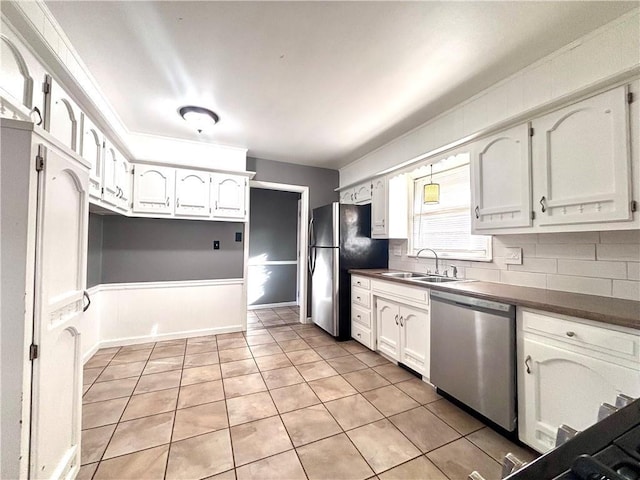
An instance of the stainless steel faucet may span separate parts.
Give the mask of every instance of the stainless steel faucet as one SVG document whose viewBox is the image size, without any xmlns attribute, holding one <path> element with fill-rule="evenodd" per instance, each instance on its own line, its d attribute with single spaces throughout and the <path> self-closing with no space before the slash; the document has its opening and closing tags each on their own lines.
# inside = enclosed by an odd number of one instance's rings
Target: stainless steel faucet
<svg viewBox="0 0 640 480">
<path fill-rule="evenodd" d="M 438 265 L 438 258 L 437 254 L 434 249 L 428 248 L 421 248 L 416 254 L 416 258 L 419 258 L 421 252 L 427 250 L 432 252 L 435 258 L 435 274 L 437 275 L 439 274 Z"/>
</svg>

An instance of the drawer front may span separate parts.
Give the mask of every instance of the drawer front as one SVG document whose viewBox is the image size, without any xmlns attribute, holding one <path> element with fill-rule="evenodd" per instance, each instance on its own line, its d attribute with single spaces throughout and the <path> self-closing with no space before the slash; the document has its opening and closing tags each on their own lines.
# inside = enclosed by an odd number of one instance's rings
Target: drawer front
<svg viewBox="0 0 640 480">
<path fill-rule="evenodd" d="M 408 299 L 420 304 L 429 305 L 429 289 L 425 288 L 406 286 L 395 282 L 374 280 L 371 285 L 373 293 L 377 293 L 386 294 L 393 297 L 397 297 L 399 299 Z"/>
<path fill-rule="evenodd" d="M 352 276 L 351 279 L 351 285 L 357 287 L 369 290 L 370 288 L 370 279 L 365 277 L 359 276 Z"/>
<path fill-rule="evenodd" d="M 360 308 L 354 305 L 352 305 L 351 313 L 351 317 L 352 323 L 356 323 L 368 329 L 372 328 L 371 327 L 371 311 Z"/>
<path fill-rule="evenodd" d="M 359 305 L 368 309 L 371 307 L 371 296 L 369 291 L 358 287 L 353 286 L 351 293 L 352 293 L 351 298 L 353 304 Z"/>
<path fill-rule="evenodd" d="M 523 329 L 529 332 L 552 337 L 570 344 L 603 352 L 615 356 L 628 359 L 640 363 L 640 336 L 600 327 L 590 325 L 528 311 L 523 311 Z"/>
<path fill-rule="evenodd" d="M 365 328 L 360 325 L 356 323 L 352 322 L 351 327 L 351 332 L 352 338 L 356 340 L 372 350 L 373 348 L 373 341 L 370 329 Z"/>
</svg>

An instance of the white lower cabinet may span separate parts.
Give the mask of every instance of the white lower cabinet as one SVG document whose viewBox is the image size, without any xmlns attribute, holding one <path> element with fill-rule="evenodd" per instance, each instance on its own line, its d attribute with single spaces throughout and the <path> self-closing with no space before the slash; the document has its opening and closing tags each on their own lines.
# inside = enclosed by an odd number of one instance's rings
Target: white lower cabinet
<svg viewBox="0 0 640 480">
<path fill-rule="evenodd" d="M 351 308 L 351 337 L 371 349 L 375 349 L 375 338 L 372 332 L 371 307 L 370 281 L 367 277 L 351 276 L 351 297 L 352 301 Z"/>
<path fill-rule="evenodd" d="M 545 452 L 554 446 L 558 427 L 564 424 L 580 432 L 596 422 L 599 408 L 602 403 L 615 404 L 616 396 L 621 393 L 634 397 L 640 397 L 640 336 L 631 332 L 624 332 L 569 319 L 525 310 L 518 314 L 518 393 L 519 439 L 540 452 Z M 551 324 L 559 328 L 549 328 Z"/>
<path fill-rule="evenodd" d="M 429 376 L 429 333 L 430 319 L 428 311 L 418 309 L 381 298 L 376 298 L 377 342 L 377 349 L 392 359 L 401 363 L 427 377 Z"/>
</svg>

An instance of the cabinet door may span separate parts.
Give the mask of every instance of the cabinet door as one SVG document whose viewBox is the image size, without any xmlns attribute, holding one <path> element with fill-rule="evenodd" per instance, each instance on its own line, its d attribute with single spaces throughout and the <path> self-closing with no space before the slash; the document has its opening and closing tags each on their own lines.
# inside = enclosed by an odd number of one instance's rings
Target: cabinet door
<svg viewBox="0 0 640 480">
<path fill-rule="evenodd" d="M 34 343 L 39 346 L 39 356 L 33 363 L 33 401 L 30 458 L 30 467 L 33 478 L 75 478 L 80 464 L 82 374 L 81 335 L 83 320 L 83 293 L 86 287 L 86 262 L 88 219 L 88 170 L 74 159 L 64 154 L 56 146 L 48 146 L 44 152 L 45 168 L 39 175 L 36 253 L 37 266 L 34 317 Z"/>
<path fill-rule="evenodd" d="M 102 135 L 88 118 L 83 114 L 82 129 L 81 152 L 82 157 L 91 163 L 91 169 L 89 179 L 89 195 L 94 198 L 101 199 L 101 194 L 103 171 L 103 150 L 101 140 Z"/>
<path fill-rule="evenodd" d="M 400 362 L 427 377 L 430 375 L 429 369 L 430 327 L 430 319 L 429 312 L 405 306 L 400 306 L 400 333 L 401 339 L 400 358 Z"/>
<path fill-rule="evenodd" d="M 524 442 L 541 452 L 545 452 L 554 446 L 557 429 L 560 425 L 565 424 L 579 431 L 583 430 L 596 422 L 599 406 L 605 402 L 614 404 L 617 394 L 622 393 L 635 397 L 640 396 L 640 385 L 638 371 L 524 337 L 523 342 L 523 353 L 521 357 L 518 372 L 524 398 L 519 398 L 519 437 Z"/>
<path fill-rule="evenodd" d="M 533 122 L 535 133 L 533 138 L 534 166 L 534 200 L 539 225 L 554 225 L 631 220 L 630 191 L 629 118 L 626 88 L 623 86 L 552 113 Z"/>
<path fill-rule="evenodd" d="M 377 349 L 395 360 L 399 360 L 400 356 L 400 336 L 399 309 L 397 305 L 382 299 L 376 299 L 377 344 Z"/>
<path fill-rule="evenodd" d="M 373 180 L 373 188 L 371 200 L 371 231 L 372 235 L 381 236 L 386 236 L 388 233 L 387 223 L 386 219 L 388 214 L 387 209 L 388 204 L 387 197 L 387 179 L 386 177 Z"/>
<path fill-rule="evenodd" d="M 368 183 L 360 185 L 354 188 L 354 203 L 361 205 L 371 203 L 372 195 L 372 186 L 370 182 L 366 182 Z"/>
<path fill-rule="evenodd" d="M 210 187 L 211 181 L 210 174 L 206 172 L 197 171 L 182 169 L 176 169 L 176 192 L 175 196 L 176 200 L 176 204 L 175 211 L 176 215 L 199 216 L 207 217 L 211 214 L 210 205 Z"/>
<path fill-rule="evenodd" d="M 213 216 L 221 218 L 231 218 L 241 220 L 246 220 L 246 190 L 248 181 L 246 177 L 234 175 L 220 174 L 212 174 Z"/>
<path fill-rule="evenodd" d="M 353 204 L 355 203 L 354 196 L 354 188 L 344 190 L 340 191 L 340 196 L 339 203 L 348 204 Z"/>
<path fill-rule="evenodd" d="M 173 201 L 175 172 L 173 168 L 138 164 L 135 167 L 133 198 L 133 212 L 138 213 L 146 213 L 162 215 L 171 215 L 173 212 Z"/>
<path fill-rule="evenodd" d="M 104 156 L 103 187 L 102 198 L 105 203 L 115 206 L 117 204 L 119 191 L 117 178 L 118 170 L 118 157 L 117 152 L 112 145 L 105 141 L 103 144 L 104 150 Z"/>
<path fill-rule="evenodd" d="M 45 106 L 45 114 L 44 127 L 53 136 L 74 151 L 79 151 L 78 139 L 77 136 L 80 119 L 80 112 L 77 106 L 69 97 L 59 84 L 47 75 L 45 81 L 48 85 L 48 93 L 46 93 Z"/>
<path fill-rule="evenodd" d="M 493 136 L 476 143 L 473 148 L 472 159 L 472 187 L 473 201 L 472 223 L 474 231 L 481 230 L 531 226 L 531 173 L 529 124 L 524 124 Z"/>
<path fill-rule="evenodd" d="M 119 209 L 128 212 L 131 207 L 131 195 L 132 185 L 131 164 L 123 157 L 118 154 L 116 165 L 116 184 L 118 191 L 116 205 Z"/>
</svg>

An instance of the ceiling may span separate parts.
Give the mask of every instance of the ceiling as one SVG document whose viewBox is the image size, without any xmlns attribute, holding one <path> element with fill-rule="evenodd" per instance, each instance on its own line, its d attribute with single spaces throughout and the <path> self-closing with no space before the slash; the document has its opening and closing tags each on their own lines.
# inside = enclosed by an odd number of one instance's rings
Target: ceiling
<svg viewBox="0 0 640 480">
<path fill-rule="evenodd" d="M 248 156 L 336 169 L 415 127 L 540 58 L 637 6 L 637 2 L 520 2 L 314 2 L 52 1 L 46 3 L 129 132 L 249 148 Z M 222 120 L 211 134 L 197 135 L 178 115 L 177 108 L 189 104 L 204 106 L 217 112 Z"/>
</svg>

